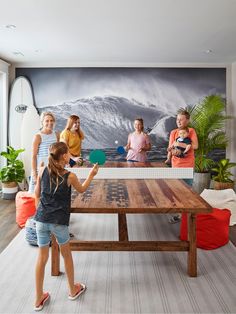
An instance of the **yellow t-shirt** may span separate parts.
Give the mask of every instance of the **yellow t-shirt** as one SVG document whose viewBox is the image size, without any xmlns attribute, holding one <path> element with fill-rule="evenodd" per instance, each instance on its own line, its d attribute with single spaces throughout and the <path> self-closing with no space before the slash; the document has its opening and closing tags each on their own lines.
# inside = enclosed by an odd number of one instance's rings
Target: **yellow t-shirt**
<svg viewBox="0 0 236 314">
<path fill-rule="evenodd" d="M 78 134 L 79 133 L 73 133 L 69 130 L 63 130 L 60 135 L 60 141 L 63 141 L 67 143 L 69 150 L 69 151 L 71 155 L 76 157 L 80 156 L 81 152 L 81 148 L 82 140 L 84 139 L 84 135 L 82 131 L 81 132 L 81 139 Z"/>
</svg>

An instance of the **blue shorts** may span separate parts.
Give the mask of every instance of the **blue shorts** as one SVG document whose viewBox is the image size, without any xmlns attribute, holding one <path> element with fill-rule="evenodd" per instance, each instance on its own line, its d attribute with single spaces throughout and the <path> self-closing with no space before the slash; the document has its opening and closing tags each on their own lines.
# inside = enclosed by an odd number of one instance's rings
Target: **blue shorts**
<svg viewBox="0 0 236 314">
<path fill-rule="evenodd" d="M 59 245 L 61 245 L 65 244 L 70 240 L 69 229 L 67 225 L 62 225 L 50 223 L 44 223 L 36 221 L 36 225 L 37 241 L 39 247 L 49 246 L 51 239 L 51 235 L 52 233 L 55 237 Z"/>
</svg>

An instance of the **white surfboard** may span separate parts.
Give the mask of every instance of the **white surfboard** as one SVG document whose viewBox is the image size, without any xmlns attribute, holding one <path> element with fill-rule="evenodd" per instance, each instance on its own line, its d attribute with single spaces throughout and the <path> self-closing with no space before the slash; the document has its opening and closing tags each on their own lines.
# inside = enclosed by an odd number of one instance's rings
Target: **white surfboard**
<svg viewBox="0 0 236 314">
<path fill-rule="evenodd" d="M 24 163 L 25 173 L 28 184 L 29 182 L 29 178 L 31 174 L 31 165 L 32 147 L 32 143 L 34 135 L 39 132 L 40 126 L 40 118 L 35 106 L 31 103 L 27 108 L 22 120 L 21 129 L 20 136 L 21 134 L 21 147 L 25 149 L 25 150 L 22 154 L 22 159 Z"/>
<path fill-rule="evenodd" d="M 21 128 L 23 117 L 28 107 L 33 105 L 33 95 L 31 86 L 29 81 L 25 77 L 21 76 L 17 78 L 13 82 L 10 93 L 9 112 L 8 135 L 8 139 L 9 145 L 16 149 L 22 148 L 21 143 Z"/>
</svg>

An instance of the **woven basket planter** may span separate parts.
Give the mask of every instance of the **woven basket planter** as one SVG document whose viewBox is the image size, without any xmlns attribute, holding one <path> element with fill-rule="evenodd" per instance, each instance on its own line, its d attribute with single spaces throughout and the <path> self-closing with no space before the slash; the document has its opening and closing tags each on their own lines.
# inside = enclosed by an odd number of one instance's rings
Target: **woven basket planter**
<svg viewBox="0 0 236 314">
<path fill-rule="evenodd" d="M 234 189 L 234 182 L 223 182 L 213 181 L 213 186 L 215 190 L 219 190 L 230 189 Z"/>
</svg>

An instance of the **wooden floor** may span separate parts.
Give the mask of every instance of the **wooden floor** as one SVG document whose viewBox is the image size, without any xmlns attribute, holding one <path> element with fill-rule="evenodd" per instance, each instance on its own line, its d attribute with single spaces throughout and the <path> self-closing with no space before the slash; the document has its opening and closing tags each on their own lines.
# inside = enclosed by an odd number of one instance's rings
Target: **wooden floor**
<svg viewBox="0 0 236 314">
<path fill-rule="evenodd" d="M 11 241 L 17 234 L 21 229 L 20 229 L 16 223 L 16 217 L 15 202 L 13 201 L 0 199 L 0 254 L 4 249 Z"/>
<path fill-rule="evenodd" d="M 16 223 L 16 217 L 15 202 L 13 201 L 0 199 L 0 254 L 4 249 L 18 233 L 21 230 Z M 235 246 L 236 246 L 236 225 L 230 227 L 230 239 Z"/>
</svg>

